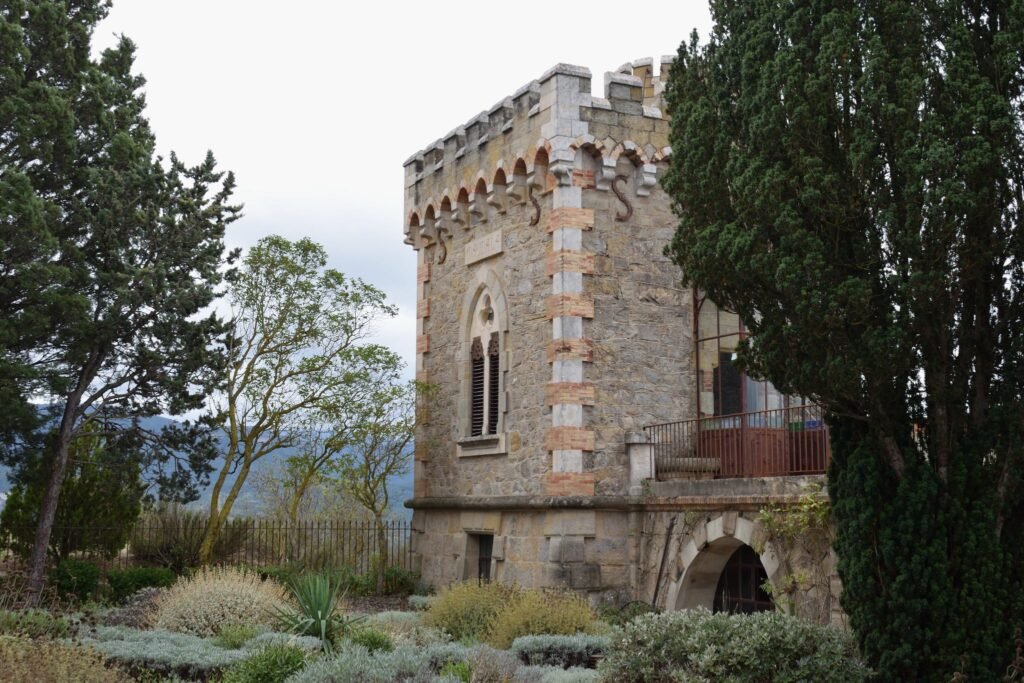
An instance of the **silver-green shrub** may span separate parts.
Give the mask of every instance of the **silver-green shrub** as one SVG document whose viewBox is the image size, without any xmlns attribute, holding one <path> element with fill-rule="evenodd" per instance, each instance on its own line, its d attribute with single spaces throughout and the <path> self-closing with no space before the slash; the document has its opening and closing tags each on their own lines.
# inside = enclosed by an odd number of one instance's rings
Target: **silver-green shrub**
<svg viewBox="0 0 1024 683">
<path fill-rule="evenodd" d="M 490 647 L 483 653 L 481 647 L 469 647 L 456 643 L 451 643 L 422 647 L 399 646 L 388 652 L 379 651 L 371 654 L 365 647 L 346 642 L 341 645 L 333 656 L 323 658 L 310 664 L 306 669 L 288 679 L 289 683 L 438 683 L 440 670 L 448 663 L 468 661 L 473 663 L 474 657 L 479 657 L 477 664 L 483 674 L 494 664 L 502 666 L 497 660 L 503 655 L 511 660 L 511 655 L 499 652 L 496 657 Z"/>
<path fill-rule="evenodd" d="M 597 683 L 600 679 L 600 674 L 596 670 L 577 667 L 565 669 L 559 667 L 530 665 L 518 668 L 512 679 L 512 683 Z"/>
<path fill-rule="evenodd" d="M 408 602 L 410 607 L 417 611 L 426 611 L 434 600 L 436 596 L 413 595 L 408 596 Z"/>
<path fill-rule="evenodd" d="M 193 635 L 162 630 L 141 630 L 121 626 L 117 627 L 97 627 L 80 639 L 82 643 L 103 654 L 107 659 L 133 671 L 149 671 L 164 675 L 176 675 L 186 679 L 204 679 L 253 654 L 247 648 L 237 649 L 227 649 L 217 646 L 212 639 L 205 639 Z"/>
<path fill-rule="evenodd" d="M 421 613 L 394 611 L 386 611 L 368 616 L 364 623 L 389 635 L 395 646 L 407 645 L 422 647 L 449 642 L 450 636 L 438 628 L 422 625 Z"/>
<path fill-rule="evenodd" d="M 100 652 L 110 660 L 133 671 L 148 671 L 167 676 L 179 676 L 185 679 L 205 679 L 271 645 L 288 645 L 297 647 L 308 653 L 318 651 L 321 647 L 318 639 L 271 632 L 260 634 L 246 642 L 241 649 L 219 647 L 214 639 L 162 630 L 142 630 L 126 627 L 100 627 L 91 630 L 80 638 L 81 642 Z"/>
<path fill-rule="evenodd" d="M 310 654 L 320 651 L 322 648 L 322 644 L 318 638 L 310 636 L 299 636 L 289 633 L 275 632 L 271 631 L 259 634 L 245 643 L 244 647 L 249 650 L 257 649 L 269 646 L 286 645 L 297 647 Z"/>
<path fill-rule="evenodd" d="M 510 651 L 526 664 L 544 666 L 555 666 L 565 669 L 571 667 L 586 667 L 592 658 L 602 655 L 608 647 L 610 641 L 607 636 L 578 634 L 574 635 L 532 635 L 516 638 L 511 645 Z"/>
<path fill-rule="evenodd" d="M 421 649 L 403 647 L 387 652 L 370 653 L 365 647 L 344 642 L 332 656 L 323 658 L 310 664 L 302 671 L 287 679 L 289 683 L 430 683 L 434 673 L 429 668 L 426 653 Z"/>
<path fill-rule="evenodd" d="M 520 666 L 520 662 L 518 658 L 508 651 L 500 650 L 484 645 L 478 645 L 472 649 L 467 660 L 469 664 L 473 683 L 505 683 L 510 680 Z"/>
<path fill-rule="evenodd" d="M 858 656 L 854 642 L 849 633 L 773 612 L 744 615 L 712 614 L 705 609 L 661 614 L 643 615 L 614 630 L 605 658 L 598 667 L 603 679 L 620 683 L 649 683 L 668 680 L 681 682 L 754 683 L 765 681 L 813 681 L 817 683 L 860 683 L 868 679 L 869 671 Z"/>
</svg>

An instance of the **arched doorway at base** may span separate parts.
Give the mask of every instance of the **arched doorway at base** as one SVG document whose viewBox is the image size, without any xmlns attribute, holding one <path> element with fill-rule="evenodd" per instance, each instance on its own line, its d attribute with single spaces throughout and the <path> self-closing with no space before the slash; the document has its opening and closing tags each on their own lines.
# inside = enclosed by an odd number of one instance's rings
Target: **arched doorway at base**
<svg viewBox="0 0 1024 683">
<path fill-rule="evenodd" d="M 769 578 L 759 557 L 750 546 L 744 544 L 736 549 L 726 563 L 718 580 L 712 608 L 713 612 L 748 613 L 773 610 L 774 606 L 771 597 L 763 587 Z"/>
<path fill-rule="evenodd" d="M 749 545 L 734 537 L 721 536 L 695 553 L 669 592 L 669 605 L 674 605 L 674 609 L 687 609 L 702 608 L 718 611 L 758 611 L 764 609 L 774 609 L 771 599 L 763 587 L 769 576 L 763 560 Z"/>
</svg>

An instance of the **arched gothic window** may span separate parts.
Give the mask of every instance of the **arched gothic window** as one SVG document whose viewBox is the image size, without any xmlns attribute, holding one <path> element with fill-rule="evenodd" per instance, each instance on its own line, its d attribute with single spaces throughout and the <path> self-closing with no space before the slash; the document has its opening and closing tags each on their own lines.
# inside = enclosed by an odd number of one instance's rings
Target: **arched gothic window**
<svg viewBox="0 0 1024 683">
<path fill-rule="evenodd" d="M 471 363 L 470 382 L 470 436 L 474 437 L 497 434 L 500 405 L 500 357 L 499 350 L 500 344 L 491 297 L 485 293 L 479 299 L 478 307 L 474 314 L 471 329 L 470 359 Z"/>
<path fill-rule="evenodd" d="M 467 309 L 471 311 L 465 330 L 467 335 L 465 349 L 461 416 L 463 416 L 461 429 L 460 454 L 465 455 L 495 454 L 504 452 L 504 425 L 503 376 L 502 359 L 505 327 L 504 301 L 500 294 L 500 287 L 493 276 L 485 277 L 466 299 Z"/>
</svg>

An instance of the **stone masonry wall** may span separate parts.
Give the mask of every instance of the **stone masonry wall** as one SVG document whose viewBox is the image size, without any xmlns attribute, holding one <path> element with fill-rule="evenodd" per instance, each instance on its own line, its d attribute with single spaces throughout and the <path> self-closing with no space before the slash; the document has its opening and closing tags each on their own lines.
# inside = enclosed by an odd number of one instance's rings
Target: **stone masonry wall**
<svg viewBox="0 0 1024 683">
<path fill-rule="evenodd" d="M 496 580 L 532 587 L 559 586 L 588 592 L 594 600 L 624 602 L 630 598 L 631 576 L 636 574 L 636 540 L 640 535 L 630 525 L 639 523 L 639 514 L 619 511 L 579 510 L 518 510 L 514 511 L 444 510 L 419 510 L 414 523 L 421 547 L 429 547 L 437 550 L 422 557 L 421 572 L 439 587 L 475 576 L 469 535 L 476 533 L 494 534 L 494 546 L 491 576 Z"/>
<path fill-rule="evenodd" d="M 631 491 L 626 436 L 648 424 L 693 418 L 696 410 L 692 292 L 680 286 L 681 273 L 662 253 L 676 229 L 670 201 L 657 182 L 671 155 L 661 97 L 670 59 L 656 70 L 651 59 L 636 61 L 604 76 L 604 97 L 592 96 L 589 70 L 561 64 L 410 158 L 405 165 L 405 239 L 417 252 L 417 378 L 432 387 L 420 397 L 415 453 L 414 548 L 424 580 L 438 586 L 476 576 L 479 537 L 494 536 L 490 577 L 527 586 L 557 586 L 586 591 L 596 600 L 653 600 L 668 610 L 710 604 L 721 569 L 733 551 L 745 542 L 759 552 L 777 598 L 819 621 L 841 621 L 832 550 L 782 542 L 766 535 L 758 512 L 773 501 L 787 501 L 801 482 L 725 480 L 645 483 Z M 500 382 L 498 434 L 469 437 L 470 319 L 482 290 L 493 298 L 493 321 L 499 331 Z"/>
<path fill-rule="evenodd" d="M 590 72 L 562 64 L 413 157 L 406 164 L 407 241 L 419 251 L 417 377 L 435 388 L 423 401 L 416 456 L 416 498 L 437 496 L 538 495 L 570 496 L 625 493 L 629 483 L 623 435 L 648 423 L 689 418 L 693 409 L 692 301 L 675 268 L 662 253 L 675 229 L 668 199 L 656 182 L 668 158 L 668 122 L 657 105 L 668 61 L 656 75 L 651 60 L 640 60 L 605 76 L 605 99 L 590 95 Z M 507 330 L 503 335 L 502 443 L 483 451 L 466 446 L 465 393 L 467 292 L 486 280 L 502 289 Z"/>
</svg>

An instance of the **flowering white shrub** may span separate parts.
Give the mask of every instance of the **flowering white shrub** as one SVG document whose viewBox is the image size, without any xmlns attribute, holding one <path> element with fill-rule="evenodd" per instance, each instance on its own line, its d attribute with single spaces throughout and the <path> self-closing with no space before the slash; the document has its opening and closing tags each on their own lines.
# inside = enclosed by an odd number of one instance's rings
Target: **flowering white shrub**
<svg viewBox="0 0 1024 683">
<path fill-rule="evenodd" d="M 278 610 L 288 606 L 287 590 L 272 580 L 263 581 L 258 574 L 240 569 L 228 567 L 201 568 L 190 577 L 180 579 L 157 599 L 152 621 L 157 628 L 203 636 L 215 636 L 220 627 L 229 624 L 270 625 L 274 623 Z"/>
</svg>

